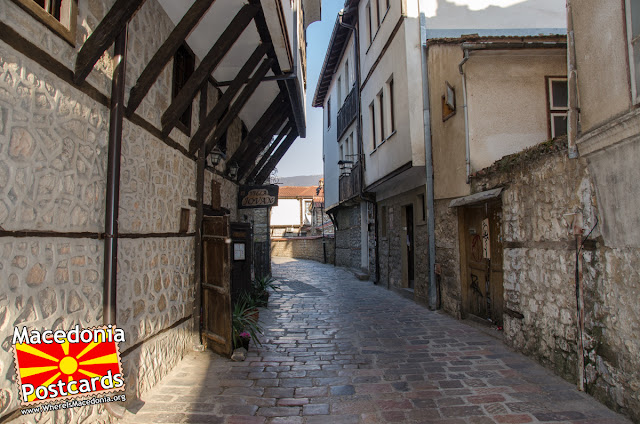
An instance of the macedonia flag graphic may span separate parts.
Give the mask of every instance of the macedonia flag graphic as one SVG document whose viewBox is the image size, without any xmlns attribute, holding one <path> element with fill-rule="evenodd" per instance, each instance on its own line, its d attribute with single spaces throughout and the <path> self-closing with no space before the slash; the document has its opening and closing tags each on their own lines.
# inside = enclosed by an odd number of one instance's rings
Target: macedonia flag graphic
<svg viewBox="0 0 640 424">
<path fill-rule="evenodd" d="M 103 341 L 106 337 L 97 337 L 86 343 L 81 341 L 71 342 L 67 339 L 62 343 L 16 343 L 14 351 L 21 400 L 23 405 L 31 405 L 42 402 L 48 402 L 77 397 L 124 390 L 118 345 L 115 341 Z"/>
</svg>

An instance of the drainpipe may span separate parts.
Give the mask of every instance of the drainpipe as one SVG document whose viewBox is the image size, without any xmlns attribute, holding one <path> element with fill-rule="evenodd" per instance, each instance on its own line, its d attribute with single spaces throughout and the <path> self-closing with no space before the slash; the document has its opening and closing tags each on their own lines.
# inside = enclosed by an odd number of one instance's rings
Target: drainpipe
<svg viewBox="0 0 640 424">
<path fill-rule="evenodd" d="M 435 267 L 436 255 L 435 232 L 435 209 L 434 186 L 434 178 L 432 148 L 432 141 L 430 127 L 430 106 L 428 72 L 428 67 L 426 45 L 426 21 L 424 0 L 419 1 L 420 15 L 420 46 L 422 62 L 423 104 L 423 120 L 425 147 L 426 192 L 427 200 L 427 219 L 428 241 L 429 276 L 428 295 L 428 305 L 431 310 L 437 309 L 438 301 Z"/>
<path fill-rule="evenodd" d="M 121 150 L 125 91 L 125 79 L 127 55 L 127 26 L 117 37 L 115 41 L 114 52 L 115 67 L 112 82 L 112 93 L 111 98 L 107 173 L 105 224 L 104 259 L 104 283 L 103 306 L 103 323 L 116 325 L 117 305 L 116 301 L 117 285 L 117 259 L 118 225 Z"/>
<path fill-rule="evenodd" d="M 568 154 L 570 159 L 575 159 L 579 156 L 576 142 L 578 130 L 578 118 L 579 114 L 578 99 L 576 58 L 575 43 L 571 0 L 566 0 L 567 18 L 567 39 L 568 37 L 567 54 L 568 80 L 569 94 L 568 128 L 567 127 L 568 145 Z"/>
<path fill-rule="evenodd" d="M 463 44 L 462 48 L 464 53 L 464 57 L 459 66 L 459 71 L 462 77 L 463 99 L 463 103 L 465 126 L 465 140 L 466 162 L 466 183 L 470 185 L 470 176 L 471 172 L 470 161 L 470 145 L 468 109 L 467 99 L 466 84 L 466 77 L 464 71 L 463 66 L 469 59 L 469 51 Z"/>
<path fill-rule="evenodd" d="M 115 67 L 112 80 L 107 173 L 105 224 L 104 261 L 103 323 L 116 325 L 117 309 L 116 295 L 117 291 L 117 259 L 118 225 L 121 150 L 124 108 L 126 63 L 127 59 L 127 25 L 116 38 L 114 48 L 114 57 Z M 124 417 L 125 410 L 123 406 L 115 404 L 106 404 L 105 408 L 109 414 L 119 419 Z"/>
</svg>

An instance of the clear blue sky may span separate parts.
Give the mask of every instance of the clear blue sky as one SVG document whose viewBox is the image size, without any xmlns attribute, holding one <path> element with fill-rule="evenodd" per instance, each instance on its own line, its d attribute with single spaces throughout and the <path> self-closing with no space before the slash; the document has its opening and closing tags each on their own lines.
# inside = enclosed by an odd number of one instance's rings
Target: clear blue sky
<svg viewBox="0 0 640 424">
<path fill-rule="evenodd" d="M 337 14 L 342 8 L 345 0 L 322 0 L 322 20 L 311 24 L 307 30 L 307 97 L 306 101 L 307 113 L 307 137 L 303 139 L 297 139 L 277 166 L 278 176 L 283 177 L 306 175 L 315 175 L 323 173 L 322 154 L 322 125 L 323 119 L 322 108 L 315 108 L 311 106 L 317 83 Z"/>
</svg>

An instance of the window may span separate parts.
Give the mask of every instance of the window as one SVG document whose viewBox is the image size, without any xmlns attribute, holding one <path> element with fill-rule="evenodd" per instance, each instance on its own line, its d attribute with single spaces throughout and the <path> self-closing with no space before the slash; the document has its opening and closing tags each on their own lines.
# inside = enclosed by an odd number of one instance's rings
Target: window
<svg viewBox="0 0 640 424">
<path fill-rule="evenodd" d="M 354 138 L 354 134 L 353 131 L 350 135 L 351 145 L 351 150 L 352 158 L 351 160 L 355 163 L 359 162 L 358 161 L 358 158 L 357 149 L 355 146 L 356 141 Z"/>
<path fill-rule="evenodd" d="M 337 84 L 337 92 L 338 108 L 339 110 L 343 102 L 342 91 L 342 78 L 340 77 L 338 77 Z"/>
<path fill-rule="evenodd" d="M 351 87 L 350 80 L 349 63 L 348 58 L 345 62 L 345 92 L 348 97 L 348 95 Z"/>
<path fill-rule="evenodd" d="M 637 0 L 626 0 L 626 8 L 627 30 L 629 57 L 631 79 L 631 83 L 633 102 L 637 104 L 640 100 L 640 2 Z"/>
<path fill-rule="evenodd" d="M 396 128 L 395 127 L 395 113 L 394 90 L 394 82 L 393 77 L 389 80 L 388 85 L 388 93 L 390 104 L 390 125 L 391 133 L 395 132 Z"/>
<path fill-rule="evenodd" d="M 386 0 L 386 6 L 387 12 L 390 8 L 390 0 Z"/>
<path fill-rule="evenodd" d="M 340 160 L 343 161 L 345 160 L 344 145 L 342 144 L 340 144 Z"/>
<path fill-rule="evenodd" d="M 330 96 L 327 100 L 327 128 L 330 128 L 331 126 L 331 100 Z"/>
<path fill-rule="evenodd" d="M 369 44 L 371 44 L 373 39 L 372 17 L 371 15 L 372 11 L 371 8 L 370 3 L 368 3 L 365 10 L 366 10 L 367 18 L 367 23 L 368 36 Z"/>
<path fill-rule="evenodd" d="M 380 137 L 381 144 L 385 139 L 385 127 L 384 123 L 385 119 L 384 108 L 384 94 L 382 90 L 381 90 L 378 95 L 378 99 L 380 114 Z"/>
<path fill-rule="evenodd" d="M 380 0 L 376 0 L 376 8 L 377 18 L 378 28 L 380 25 L 382 20 L 382 16 L 380 6 Z"/>
<path fill-rule="evenodd" d="M 49 28 L 55 33 L 73 46 L 75 46 L 77 19 L 77 0 L 12 0 L 19 6 Z"/>
<path fill-rule="evenodd" d="M 442 118 L 443 122 L 447 120 L 453 116 L 456 112 L 455 91 L 453 87 L 449 83 L 445 81 L 445 93 L 442 97 Z"/>
<path fill-rule="evenodd" d="M 172 98 L 176 97 L 180 91 L 186 84 L 194 70 L 195 60 L 195 55 L 187 45 L 184 42 L 178 49 L 174 57 L 173 77 Z M 191 127 L 191 122 L 192 106 L 191 103 L 180 118 L 177 127 L 179 128 L 188 135 L 190 135 Z"/>
<path fill-rule="evenodd" d="M 567 133 L 568 98 L 568 85 L 566 77 L 548 77 L 547 80 L 549 106 L 550 128 L 550 135 L 552 139 Z"/>
<path fill-rule="evenodd" d="M 371 120 L 372 137 L 372 141 L 373 149 L 376 149 L 376 125 L 375 108 L 375 104 L 376 103 L 372 102 L 369 107 Z"/>
</svg>

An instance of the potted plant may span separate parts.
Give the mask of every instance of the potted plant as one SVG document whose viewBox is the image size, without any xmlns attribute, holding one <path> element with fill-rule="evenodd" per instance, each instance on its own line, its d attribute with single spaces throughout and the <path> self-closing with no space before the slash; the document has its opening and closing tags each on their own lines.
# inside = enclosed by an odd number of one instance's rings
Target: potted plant
<svg viewBox="0 0 640 424">
<path fill-rule="evenodd" d="M 276 280 L 270 275 L 266 275 L 261 277 L 254 279 L 252 283 L 252 292 L 254 299 L 256 299 L 257 306 L 266 307 L 268 303 L 269 295 L 269 289 L 275 291 L 280 290 L 276 284 Z"/>
<path fill-rule="evenodd" d="M 241 347 L 244 347 L 244 339 L 247 339 L 247 346 L 250 339 L 253 339 L 259 346 L 261 343 L 257 336 L 263 332 L 263 330 L 254 314 L 255 305 L 248 303 L 246 296 L 243 296 L 235 302 L 232 314 L 232 333 L 234 349 Z M 248 340 L 245 336 L 241 337 L 242 333 L 247 333 L 249 336 Z"/>
<path fill-rule="evenodd" d="M 242 347 L 248 350 L 249 345 L 251 338 L 251 337 L 250 333 L 246 332 L 247 331 L 240 333 L 238 339 L 240 347 Z"/>
</svg>

